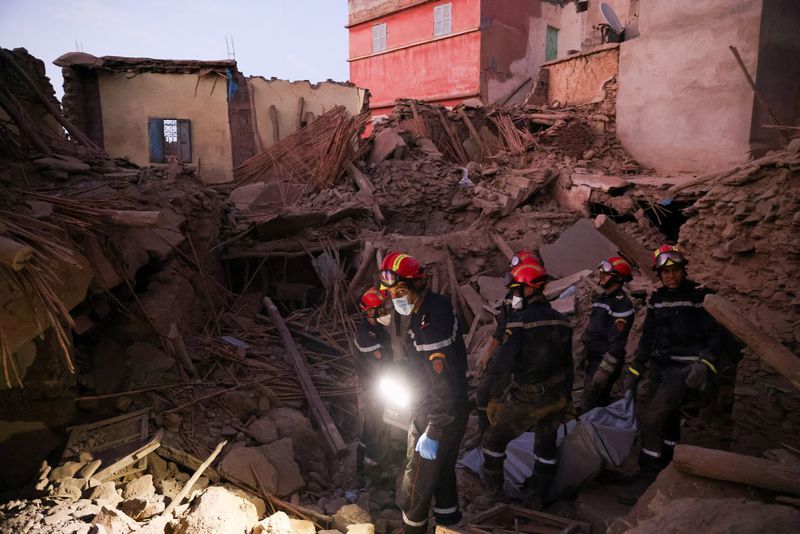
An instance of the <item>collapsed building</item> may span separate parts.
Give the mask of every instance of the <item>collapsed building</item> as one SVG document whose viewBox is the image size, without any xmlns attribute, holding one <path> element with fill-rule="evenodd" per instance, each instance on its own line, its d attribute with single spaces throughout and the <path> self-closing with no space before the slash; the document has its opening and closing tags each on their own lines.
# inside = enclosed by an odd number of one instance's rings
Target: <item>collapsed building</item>
<svg viewBox="0 0 800 534">
<path fill-rule="evenodd" d="M 667 238 L 681 243 L 690 259 L 690 274 L 716 291 L 737 313 L 725 326 L 744 343 L 730 350 L 715 401 L 684 414 L 685 439 L 706 469 L 677 457 L 633 508 L 615 502 L 615 485 L 588 484 L 575 499 L 558 502 L 544 513 L 494 503 L 470 473 L 458 472 L 466 523 L 450 531 L 473 532 L 537 528 L 614 531 L 694 528 L 699 517 L 730 528 L 788 530 L 797 523 L 798 427 L 798 225 L 800 142 L 790 139 L 762 156 L 688 174 L 658 172 L 630 154 L 621 134 L 622 70 L 626 50 L 613 44 L 547 64 L 524 104 L 498 105 L 469 101 L 450 109 L 418 100 L 398 100 L 387 120 L 364 139 L 366 92 L 353 86 L 244 79 L 233 62 L 197 62 L 66 55 L 58 60 L 66 75 L 63 114 L 38 61 L 21 49 L 1 51 L 0 66 L 1 144 L 0 259 L 2 263 L 0 450 L 2 457 L 0 523 L 10 531 L 75 532 L 317 532 L 386 532 L 403 525 L 393 497 L 405 447 L 402 434 L 381 482 L 356 492 L 353 456 L 358 434 L 358 382 L 354 373 L 352 339 L 356 297 L 372 283 L 378 260 L 391 250 L 406 250 L 427 264 L 432 289 L 448 295 L 464 326 L 472 379 L 476 377 L 475 361 L 491 335 L 509 256 L 521 248 L 536 250 L 554 279 L 545 293 L 580 333 L 588 317 L 591 271 L 601 259 L 622 252 L 638 269 L 629 289 L 638 310 L 628 354 L 638 339 L 646 296 L 655 288 L 647 254 Z M 573 400 L 578 408 L 583 377 L 577 372 Z"/>
</svg>

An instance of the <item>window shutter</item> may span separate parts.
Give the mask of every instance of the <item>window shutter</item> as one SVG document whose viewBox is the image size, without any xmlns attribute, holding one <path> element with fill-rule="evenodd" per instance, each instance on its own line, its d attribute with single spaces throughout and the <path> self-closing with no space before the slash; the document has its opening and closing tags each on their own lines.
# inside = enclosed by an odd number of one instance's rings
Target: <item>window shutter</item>
<svg viewBox="0 0 800 534">
<path fill-rule="evenodd" d="M 192 160 L 190 125 L 190 120 L 184 119 L 177 120 L 179 153 L 179 158 L 182 163 L 190 163 Z"/>
<path fill-rule="evenodd" d="M 165 152 L 163 132 L 163 119 L 151 118 L 149 121 L 149 132 L 150 162 L 155 163 L 163 163 L 165 160 Z"/>
<path fill-rule="evenodd" d="M 434 36 L 440 36 L 450 34 L 452 31 L 452 5 L 451 3 L 439 5 L 434 7 Z"/>
<path fill-rule="evenodd" d="M 387 49 L 387 27 L 386 23 L 382 23 L 372 27 L 372 49 L 373 53 L 381 51 Z"/>
</svg>

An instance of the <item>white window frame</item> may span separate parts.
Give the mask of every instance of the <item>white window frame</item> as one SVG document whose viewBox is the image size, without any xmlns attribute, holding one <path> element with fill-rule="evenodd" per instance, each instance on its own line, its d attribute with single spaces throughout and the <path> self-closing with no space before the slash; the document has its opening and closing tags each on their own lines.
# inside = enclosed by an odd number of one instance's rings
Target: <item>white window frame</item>
<svg viewBox="0 0 800 534">
<path fill-rule="evenodd" d="M 372 52 L 375 53 L 380 52 L 387 49 L 387 23 L 380 23 L 372 26 Z"/>
<path fill-rule="evenodd" d="M 434 26 L 433 33 L 434 37 L 438 37 L 448 35 L 452 32 L 452 3 L 446 3 L 435 6 L 433 11 L 434 17 Z"/>
</svg>

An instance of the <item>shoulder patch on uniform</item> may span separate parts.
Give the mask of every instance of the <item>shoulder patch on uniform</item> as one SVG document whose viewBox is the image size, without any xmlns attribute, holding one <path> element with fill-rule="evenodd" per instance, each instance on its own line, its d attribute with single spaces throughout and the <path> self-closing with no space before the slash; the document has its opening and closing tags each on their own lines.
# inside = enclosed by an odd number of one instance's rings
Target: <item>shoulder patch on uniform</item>
<svg viewBox="0 0 800 534">
<path fill-rule="evenodd" d="M 444 369 L 444 360 L 442 359 L 438 359 L 438 358 L 432 361 L 433 370 L 438 374 L 440 374 Z"/>
<path fill-rule="evenodd" d="M 627 322 L 625 318 L 619 318 L 614 321 L 614 325 L 617 329 L 620 332 L 624 330 Z"/>
</svg>

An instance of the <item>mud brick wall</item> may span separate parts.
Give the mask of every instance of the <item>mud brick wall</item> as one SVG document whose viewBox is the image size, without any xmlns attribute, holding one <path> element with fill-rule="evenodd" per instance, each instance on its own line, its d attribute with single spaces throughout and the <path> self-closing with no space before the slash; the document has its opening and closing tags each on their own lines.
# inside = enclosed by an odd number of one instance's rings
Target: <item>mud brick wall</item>
<svg viewBox="0 0 800 534">
<path fill-rule="evenodd" d="M 739 172 L 712 188 L 685 212 L 690 218 L 681 229 L 680 242 L 688 251 L 690 276 L 703 283 L 742 308 L 747 317 L 796 354 L 800 352 L 800 253 L 797 236 L 800 229 L 800 183 L 796 165 L 784 161 L 753 173 Z M 785 444 L 800 448 L 800 392 L 783 377 L 767 366 L 747 348 L 738 365 L 734 391 L 732 450 L 754 454 Z M 785 159 L 797 161 L 797 154 L 787 155 Z"/>
</svg>

